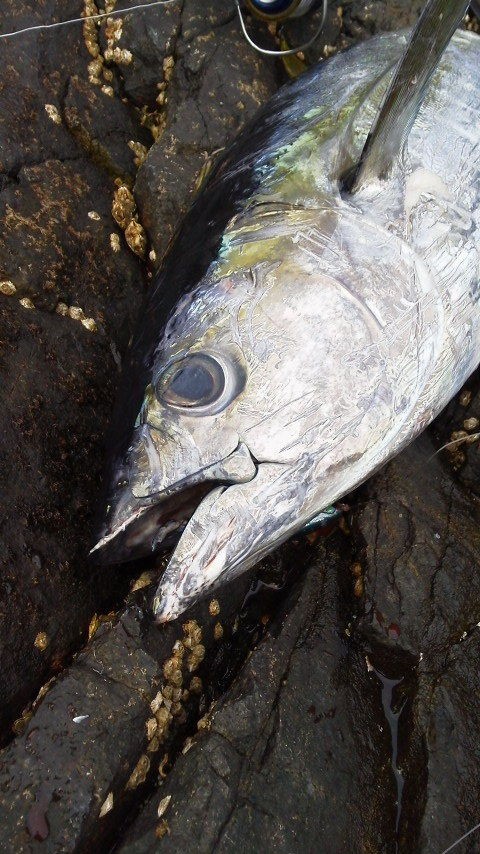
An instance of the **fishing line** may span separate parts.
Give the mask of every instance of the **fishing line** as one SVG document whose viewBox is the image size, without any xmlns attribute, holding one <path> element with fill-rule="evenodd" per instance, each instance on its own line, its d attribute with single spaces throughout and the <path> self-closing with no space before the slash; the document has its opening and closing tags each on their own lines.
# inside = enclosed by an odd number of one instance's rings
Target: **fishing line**
<svg viewBox="0 0 480 854">
<path fill-rule="evenodd" d="M 442 852 L 442 854 L 447 854 L 455 848 L 458 844 L 464 840 L 471 834 L 476 830 L 480 829 L 480 823 L 471 829 L 458 839 L 451 845 Z"/>
<path fill-rule="evenodd" d="M 63 21 L 34 25 L 6 33 L 0 33 L 0 39 L 9 39 L 22 34 L 45 31 L 91 20 L 95 21 L 156 7 L 169 5 L 179 0 L 152 0 L 152 2 L 143 3 L 136 6 L 117 9 L 107 12 L 100 12 L 96 14 L 77 17 Z M 327 12 L 327 0 L 323 0 L 321 20 L 314 34 L 308 41 L 293 48 L 276 50 L 268 49 L 262 47 L 253 41 L 247 30 L 239 2 L 239 0 L 235 0 L 242 32 L 248 44 L 259 53 L 269 56 L 289 56 L 305 50 L 315 42 L 323 29 Z"/>
<path fill-rule="evenodd" d="M 480 433 L 472 433 L 455 440 L 453 440 L 448 442 L 443 445 L 428 458 L 427 463 L 430 461 L 444 450 L 450 447 L 462 444 L 473 444 L 480 439 Z"/>
<path fill-rule="evenodd" d="M 136 6 L 112 10 L 111 12 L 104 12 L 91 15 L 87 15 L 62 21 L 45 24 L 34 25 L 10 32 L 6 33 L 0 34 L 0 39 L 5 39 L 30 32 L 47 30 L 61 27 L 75 23 L 82 23 L 89 20 L 98 20 L 111 17 L 122 14 L 130 13 L 152 7 L 170 5 L 171 3 L 178 2 L 178 0 L 152 0 L 152 2 L 143 3 Z"/>
</svg>

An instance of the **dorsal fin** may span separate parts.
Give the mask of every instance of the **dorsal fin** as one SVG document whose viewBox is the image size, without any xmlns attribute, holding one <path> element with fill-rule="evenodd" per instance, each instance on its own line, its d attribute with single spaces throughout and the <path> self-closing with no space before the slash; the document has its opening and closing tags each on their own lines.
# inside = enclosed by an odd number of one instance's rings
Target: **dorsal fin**
<svg viewBox="0 0 480 854">
<path fill-rule="evenodd" d="M 385 96 L 383 103 L 367 139 L 358 164 L 346 180 L 346 189 L 353 192 L 371 181 L 386 177 L 400 154 L 426 93 L 431 78 L 452 36 L 462 20 L 469 5 L 469 0 L 428 0 L 413 32 Z"/>
</svg>

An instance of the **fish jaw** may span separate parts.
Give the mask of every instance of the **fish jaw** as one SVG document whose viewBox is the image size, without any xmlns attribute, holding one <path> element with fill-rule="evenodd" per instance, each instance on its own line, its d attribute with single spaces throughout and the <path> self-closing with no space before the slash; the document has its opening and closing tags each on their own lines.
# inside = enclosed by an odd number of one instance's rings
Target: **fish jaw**
<svg viewBox="0 0 480 854">
<path fill-rule="evenodd" d="M 130 465 L 124 464 L 118 468 L 107 506 L 106 520 L 90 553 L 97 563 L 105 565 L 125 562 L 149 555 L 157 549 L 170 534 L 184 527 L 192 515 L 199 502 L 212 488 L 214 483 L 246 483 L 256 475 L 256 465 L 247 447 L 243 442 L 239 442 L 234 451 L 219 461 L 196 471 L 162 489 L 145 494 L 138 487 L 138 455 L 130 452 Z M 140 439 L 132 444 L 131 451 L 145 442 L 145 426 L 139 429 Z M 149 481 L 155 483 L 155 471 L 149 469 Z M 145 483 L 144 472 L 140 482 Z"/>
<path fill-rule="evenodd" d="M 260 463 L 255 477 L 247 483 L 215 488 L 202 500 L 183 533 L 162 578 L 153 602 L 153 612 L 158 623 L 174 620 L 192 604 L 218 586 L 233 579 L 254 565 L 262 557 L 287 539 L 302 526 L 305 513 L 304 466 L 279 463 Z"/>
</svg>

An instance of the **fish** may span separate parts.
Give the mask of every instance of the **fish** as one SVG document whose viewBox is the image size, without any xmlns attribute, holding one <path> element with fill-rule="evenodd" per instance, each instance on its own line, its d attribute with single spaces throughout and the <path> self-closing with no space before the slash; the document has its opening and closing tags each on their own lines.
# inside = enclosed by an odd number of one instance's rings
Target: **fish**
<svg viewBox="0 0 480 854">
<path fill-rule="evenodd" d="M 101 525 L 93 553 L 104 565 L 126 562 L 163 550 L 173 538 L 178 539 L 152 604 L 158 622 L 175 619 L 200 598 L 244 572 L 367 479 L 426 428 L 480 363 L 480 37 L 459 29 L 449 41 L 409 119 L 404 137 L 392 148 L 390 168 L 377 175 L 370 160 L 362 164 L 362 152 L 409 42 L 409 32 L 381 34 L 330 58 L 280 89 L 217 161 L 183 221 L 149 293 L 127 359 L 114 419 Z M 345 177 L 354 174 L 354 193 Z"/>
</svg>

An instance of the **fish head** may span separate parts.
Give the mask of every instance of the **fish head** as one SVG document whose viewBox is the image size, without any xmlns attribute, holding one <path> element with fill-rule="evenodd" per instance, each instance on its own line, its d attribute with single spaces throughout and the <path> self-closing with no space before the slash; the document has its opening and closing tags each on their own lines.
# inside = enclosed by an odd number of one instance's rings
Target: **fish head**
<svg viewBox="0 0 480 854">
<path fill-rule="evenodd" d="M 393 246 L 389 263 L 389 234 L 372 232 L 370 241 L 351 216 L 340 223 L 336 213 L 328 210 L 288 215 L 283 211 L 255 228 L 250 223 L 230 237 L 228 254 L 213 265 L 198 286 L 179 300 L 169 316 L 153 354 L 149 376 L 127 449 L 114 470 L 106 525 L 96 548 L 102 558 L 116 562 L 153 552 L 173 529 L 182 533 L 155 597 L 154 610 L 159 621 L 172 619 L 215 586 L 243 572 L 337 498 L 365 478 L 373 466 L 372 448 L 388 436 L 394 411 L 400 414 L 408 404 L 402 373 L 414 326 L 404 322 L 394 338 L 385 334 L 386 308 L 396 303 L 400 317 L 405 311 L 405 283 L 415 282 L 408 259 L 399 259 L 397 246 Z"/>
<path fill-rule="evenodd" d="M 123 562 L 151 554 L 170 534 L 183 526 L 201 497 L 211 488 L 213 482 L 240 482 L 251 479 L 256 473 L 255 463 L 240 438 L 235 416 L 235 406 L 247 389 L 247 366 L 242 349 L 230 336 L 230 318 L 223 312 L 229 302 L 229 291 L 235 288 L 237 301 L 248 287 L 248 276 L 241 275 L 201 283 L 193 294 L 179 301 L 170 317 L 154 350 L 134 421 L 125 441 L 115 448 L 109 463 L 105 497 L 102 510 L 102 530 L 93 552 L 102 563 Z"/>
</svg>

